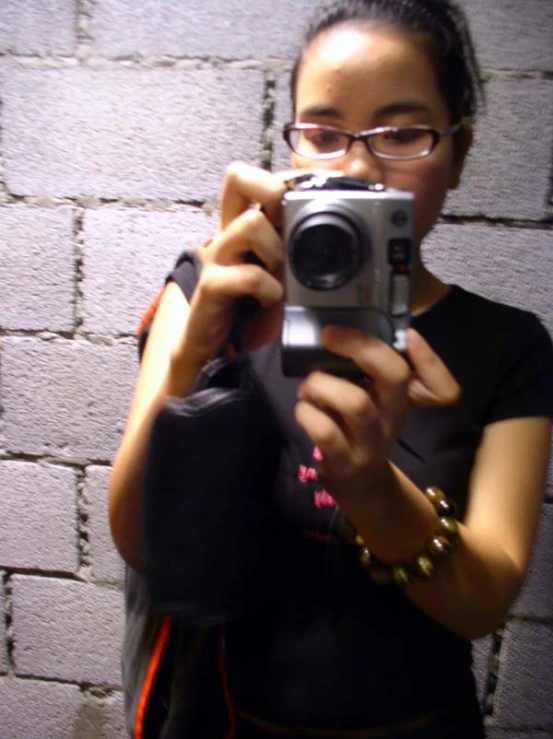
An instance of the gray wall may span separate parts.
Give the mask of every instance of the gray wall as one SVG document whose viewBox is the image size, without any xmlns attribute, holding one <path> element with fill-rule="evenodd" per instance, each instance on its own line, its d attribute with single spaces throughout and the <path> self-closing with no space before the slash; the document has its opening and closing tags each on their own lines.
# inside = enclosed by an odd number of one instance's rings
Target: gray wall
<svg viewBox="0 0 553 739">
<path fill-rule="evenodd" d="M 134 326 L 179 250 L 206 237 L 214 229 L 219 183 L 226 164 L 236 158 L 282 166 L 287 160 L 277 132 L 287 115 L 286 80 L 296 29 L 316 0 L 201 0 L 0 0 L 0 92 L 2 100 L 0 154 L 0 323 L 1 344 L 0 543 L 0 739 L 123 738 L 119 651 L 123 624 L 121 586 L 122 566 L 109 539 L 105 498 L 110 463 L 121 434 L 136 371 Z M 443 278 L 536 311 L 553 331 L 551 181 L 553 114 L 553 0 L 466 0 L 488 78 L 489 112 L 480 122 L 463 189 L 449 201 L 444 219 L 429 239 L 425 254 Z M 493 739 L 553 737 L 553 499 L 547 498 L 532 573 L 503 633 L 477 644 L 477 671 Z"/>
</svg>

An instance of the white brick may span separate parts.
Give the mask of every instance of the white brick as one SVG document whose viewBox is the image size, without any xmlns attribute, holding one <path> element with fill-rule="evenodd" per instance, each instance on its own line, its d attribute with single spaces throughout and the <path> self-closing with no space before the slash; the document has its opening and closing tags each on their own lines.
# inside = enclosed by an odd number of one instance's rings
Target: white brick
<svg viewBox="0 0 553 739">
<path fill-rule="evenodd" d="M 553 69 L 553 45 L 551 41 L 551 30 L 553 26 L 553 3 L 549 0 L 525 0 L 521 3 L 517 0 L 463 0 L 469 19 L 479 57 L 483 66 L 496 69 L 522 70 Z"/>
<path fill-rule="evenodd" d="M 13 0 L 3 0 L 0 4 L 0 52 L 27 55 L 68 55 L 74 52 L 76 41 L 76 12 L 77 4 L 71 0 Z"/>
<path fill-rule="evenodd" d="M 459 284 L 465 288 L 482 294 L 489 298 L 512 304 L 534 312 L 539 315 L 549 330 L 553 332 L 553 304 L 551 300 L 550 276 L 553 272 L 553 232 L 533 229 L 506 228 L 476 225 L 462 225 L 442 224 L 437 226 L 424 243 L 423 254 L 428 267 L 446 282 Z"/>
<path fill-rule="evenodd" d="M 67 580 L 37 577 L 13 576 L 13 623 L 15 639 L 14 659 L 17 675 L 48 678 L 96 684 L 120 685 L 120 654 L 124 619 L 122 593 L 109 588 Z"/>
<path fill-rule="evenodd" d="M 8 188 L 15 194 L 69 196 L 90 195 L 111 198 L 167 198 L 196 201 L 219 193 L 222 176 L 229 162 L 235 159 L 258 160 L 261 146 L 262 73 L 255 70 L 105 69 L 10 69 L 3 70 L 3 134 L 4 164 Z"/>
<path fill-rule="evenodd" d="M 548 215 L 547 200 L 550 186 L 548 166 L 543 165 L 550 160 L 551 141 L 543 131 L 551 131 L 553 127 L 553 81 L 525 79 L 521 80 L 496 80 L 487 85 L 488 102 L 486 114 L 476 123 L 474 144 L 468 159 L 460 188 L 452 193 L 446 204 L 446 212 L 454 214 L 482 215 L 509 218 L 543 219 Z"/>
<path fill-rule="evenodd" d="M 111 535 L 109 526 L 107 500 L 107 491 L 111 467 L 89 466 L 86 472 L 85 489 L 89 514 L 88 525 L 88 530 L 93 577 L 100 579 L 122 581 L 124 577 L 124 564 L 114 545 Z"/>
<path fill-rule="evenodd" d="M 93 32 L 99 52 L 110 56 L 125 55 L 137 52 L 146 56 L 167 55 L 193 57 L 213 57 L 227 59 L 266 59 L 270 57 L 290 58 L 294 53 L 304 28 L 306 20 L 320 3 L 310 0 L 279 0 L 278 7 L 270 0 L 257 0 L 251 3 L 245 3 L 238 0 L 226 0 L 224 4 L 217 0 L 204 0 L 200 3 L 189 0 L 143 0 L 139 3 L 128 0 L 101 0 L 97 3 L 93 26 Z"/>
<path fill-rule="evenodd" d="M 140 318 L 150 302 L 163 286 L 166 277 L 173 267 L 177 257 L 185 248 L 202 243 L 215 232 L 218 222 L 216 215 L 210 216 L 199 210 L 162 212 L 101 209 L 87 212 L 85 222 L 83 327 L 88 331 L 105 334 L 135 333 Z"/>
<path fill-rule="evenodd" d="M 551 645 L 553 641 L 553 626 L 545 624 L 511 621 L 506 628 L 502 646 L 500 671 L 494 707 L 494 721 L 498 728 L 509 728 L 530 727 L 534 729 L 553 731 L 553 704 L 551 700 L 553 693 L 553 674 L 551 670 Z"/>
<path fill-rule="evenodd" d="M 0 463 L 0 565 L 4 567 L 53 570 L 74 572 L 78 568 L 76 521 L 76 476 L 73 470 L 66 468 L 40 465 L 28 462 L 4 461 Z"/>
<path fill-rule="evenodd" d="M 553 590 L 551 586 L 553 582 L 553 505 L 547 504 L 543 506 L 537 539 L 527 580 L 513 608 L 513 613 L 518 616 L 543 620 L 553 620 Z"/>
<path fill-rule="evenodd" d="M 4 329 L 70 331 L 74 326 L 74 308 L 76 279 L 74 257 L 72 208 L 64 207 L 46 209 L 21 205 L 0 207 L 0 324 Z"/>
<path fill-rule="evenodd" d="M 0 697 L 1 715 L 0 736 L 4 739 L 74 739 L 82 737 L 74 732 L 80 704 L 80 692 L 78 686 L 41 681 L 0 678 Z"/>
<path fill-rule="evenodd" d="M 72 459 L 76 457 L 110 461 L 117 448 L 129 406 L 137 367 L 136 350 L 133 346 L 119 345 L 111 346 L 95 345 L 85 341 L 46 341 L 10 337 L 4 339 L 2 359 L 5 433 L 6 445 L 11 452 L 54 455 Z"/>
<path fill-rule="evenodd" d="M 492 638 L 490 635 L 473 642 L 473 671 L 475 676 L 478 694 L 480 701 L 483 701 L 485 696 L 489 674 L 491 660 Z"/>
<path fill-rule="evenodd" d="M 105 697 L 100 698 L 85 692 L 82 697 L 82 701 L 80 706 L 74 734 L 75 739 L 127 739 L 128 735 L 124 723 L 124 716 L 123 697 L 121 692 L 115 692 Z"/>
</svg>

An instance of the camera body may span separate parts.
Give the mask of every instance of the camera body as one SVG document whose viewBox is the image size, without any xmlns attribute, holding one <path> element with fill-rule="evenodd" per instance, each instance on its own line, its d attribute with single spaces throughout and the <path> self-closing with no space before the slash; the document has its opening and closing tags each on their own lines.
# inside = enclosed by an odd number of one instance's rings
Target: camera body
<svg viewBox="0 0 553 739">
<path fill-rule="evenodd" d="M 327 352 L 321 345 L 320 330 L 326 324 L 351 326 L 377 336 L 400 351 L 405 350 L 405 331 L 409 324 L 412 298 L 414 196 L 410 192 L 388 188 L 359 179 L 325 173 L 300 177 L 284 196 L 282 205 L 285 252 L 285 288 L 286 300 L 282 333 L 282 366 L 285 376 L 304 376 L 315 369 L 350 377 L 360 376 L 362 372 L 352 361 Z"/>
</svg>

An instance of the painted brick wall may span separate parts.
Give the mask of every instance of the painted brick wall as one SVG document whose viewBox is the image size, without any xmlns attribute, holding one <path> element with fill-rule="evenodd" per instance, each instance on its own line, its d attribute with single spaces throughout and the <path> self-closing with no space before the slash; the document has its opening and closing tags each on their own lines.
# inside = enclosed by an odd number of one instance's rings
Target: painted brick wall
<svg viewBox="0 0 553 739">
<path fill-rule="evenodd" d="M 118 654 L 123 626 L 121 584 L 123 569 L 108 534 L 105 495 L 110 463 L 121 434 L 136 371 L 134 325 L 181 247 L 204 239 L 215 226 L 219 181 L 227 163 L 235 158 L 286 167 L 286 155 L 277 131 L 289 112 L 286 87 L 290 60 L 304 19 L 319 0 L 202 0 L 1 0 L 0 5 L 0 339 L 0 715 L 0 739 L 122 739 L 124 735 Z M 449 200 L 444 218 L 428 240 L 425 256 L 438 274 L 482 293 L 535 310 L 553 332 L 552 134 L 553 130 L 553 3 L 549 0 L 465 0 L 487 76 L 489 111 L 480 121 L 463 188 Z M 492 739 L 542 739 L 553 736 L 553 494 L 549 486 L 530 577 L 503 631 L 476 644 L 476 671 Z"/>
</svg>

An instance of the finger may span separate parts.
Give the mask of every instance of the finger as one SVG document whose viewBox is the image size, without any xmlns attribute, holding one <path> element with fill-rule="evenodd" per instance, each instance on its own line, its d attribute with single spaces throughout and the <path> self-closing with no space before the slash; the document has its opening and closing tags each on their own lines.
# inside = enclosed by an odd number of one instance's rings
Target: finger
<svg viewBox="0 0 553 739">
<path fill-rule="evenodd" d="M 296 421 L 304 430 L 313 443 L 321 451 L 324 461 L 324 465 L 336 469 L 345 469 L 349 464 L 349 456 L 350 448 L 347 438 L 337 422 L 323 410 L 307 402 L 299 401 L 294 410 Z"/>
<path fill-rule="evenodd" d="M 270 222 L 262 212 L 250 209 L 239 216 L 222 232 L 217 235 L 208 248 L 207 256 L 209 260 L 220 264 L 227 265 L 244 261 L 247 254 L 253 252 L 259 259 L 269 272 L 275 272 L 282 263 L 283 255 L 282 241 Z"/>
<path fill-rule="evenodd" d="M 206 300 L 226 306 L 230 300 L 249 295 L 257 299 L 262 306 L 267 307 L 283 299 L 283 288 L 282 283 L 259 265 L 247 264 L 224 266 L 212 264 L 202 270 L 200 280 L 194 297 L 199 301 Z"/>
<path fill-rule="evenodd" d="M 310 403 L 318 407 L 332 417 L 348 438 L 355 442 L 366 441 L 366 429 L 375 417 L 376 410 L 371 396 L 362 388 L 345 379 L 320 372 L 312 372 L 298 389 L 298 398 L 302 401 Z"/>
<path fill-rule="evenodd" d="M 398 400 L 399 396 L 406 392 L 411 375 L 411 369 L 403 357 L 394 349 L 376 336 L 367 334 L 360 330 L 342 326 L 325 326 L 321 332 L 321 340 L 326 349 L 336 354 L 350 359 L 373 381 L 371 391 L 379 405 L 385 405 Z"/>
<path fill-rule="evenodd" d="M 280 202 L 287 188 L 285 182 L 279 177 L 267 171 L 242 162 L 235 162 L 227 168 L 223 184 L 221 207 L 221 229 L 225 229 L 238 216 L 248 210 L 253 203 L 260 203 L 269 217 L 274 223 L 278 223 L 280 216 Z"/>
<path fill-rule="evenodd" d="M 407 354 L 414 370 L 413 374 L 409 383 L 408 394 L 413 403 L 420 406 L 443 406 L 450 405 L 458 401 L 461 393 L 460 386 L 444 363 L 420 334 L 415 329 L 411 328 L 407 330 Z"/>
</svg>

